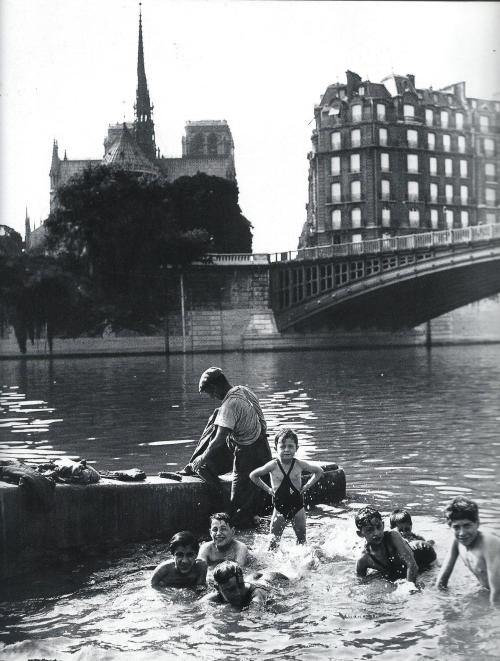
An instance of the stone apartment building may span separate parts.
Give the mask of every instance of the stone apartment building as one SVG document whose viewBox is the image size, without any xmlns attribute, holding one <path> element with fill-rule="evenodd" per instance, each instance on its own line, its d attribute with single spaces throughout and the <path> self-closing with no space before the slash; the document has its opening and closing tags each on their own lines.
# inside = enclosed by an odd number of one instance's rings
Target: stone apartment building
<svg viewBox="0 0 500 661">
<path fill-rule="evenodd" d="M 377 84 L 363 79 L 355 73 L 347 70 L 346 82 L 329 85 L 315 109 L 315 128 L 312 135 L 312 150 L 309 154 L 309 189 L 306 219 L 299 242 L 300 247 L 359 241 L 374 238 L 500 222 L 499 192 L 500 144 L 500 101 L 466 97 L 465 83 L 461 82 L 439 90 L 416 88 L 414 75 L 390 75 Z"/>
</svg>

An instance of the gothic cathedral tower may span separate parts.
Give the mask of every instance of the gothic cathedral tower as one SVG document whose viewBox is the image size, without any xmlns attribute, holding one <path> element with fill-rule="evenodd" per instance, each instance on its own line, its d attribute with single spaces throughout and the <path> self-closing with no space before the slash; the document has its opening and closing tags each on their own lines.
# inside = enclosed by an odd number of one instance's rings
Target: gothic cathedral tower
<svg viewBox="0 0 500 661">
<path fill-rule="evenodd" d="M 137 80 L 136 103 L 134 107 L 135 113 L 134 129 L 135 139 L 144 154 L 153 162 L 156 158 L 156 150 L 154 128 L 154 123 L 152 117 L 153 105 L 151 105 L 150 100 L 145 71 L 143 46 L 142 23 L 142 14 L 140 9 L 139 23 L 138 59 L 137 64 Z"/>
</svg>

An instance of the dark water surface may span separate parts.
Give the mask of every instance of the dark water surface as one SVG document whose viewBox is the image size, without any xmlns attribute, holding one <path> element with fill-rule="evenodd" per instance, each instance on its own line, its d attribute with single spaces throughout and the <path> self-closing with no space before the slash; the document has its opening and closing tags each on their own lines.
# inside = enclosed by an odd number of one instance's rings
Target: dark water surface
<svg viewBox="0 0 500 661">
<path fill-rule="evenodd" d="M 209 365 L 221 365 L 233 383 L 247 384 L 258 394 L 272 434 L 283 423 L 297 428 L 301 445 L 299 456 L 341 464 L 347 474 L 348 500 L 337 507 L 320 506 L 309 514 L 309 540 L 322 548 L 325 557 L 319 562 L 308 548 L 295 548 L 291 531 L 285 533 L 281 553 L 267 557 L 265 531 L 247 534 L 246 541 L 254 548 L 257 565 L 288 569 L 294 587 L 279 596 L 268 612 L 258 615 L 233 613 L 192 603 L 192 597 L 183 593 L 158 593 L 147 586 L 149 568 L 166 555 L 164 545 L 133 545 L 108 558 L 96 558 L 58 573 L 39 574 L 12 587 L 0 608 L 6 617 L 1 632 L 0 658 L 167 658 L 233 659 L 259 656 L 264 659 L 393 659 L 497 659 L 500 640 L 500 609 L 492 610 L 473 576 L 458 564 L 446 595 L 432 589 L 436 568 L 424 579 L 428 587 L 416 596 L 378 579 L 361 586 L 352 575 L 360 546 L 352 525 L 352 511 L 369 501 L 386 513 L 396 506 L 407 506 L 415 515 L 415 530 L 436 540 L 439 563 L 447 550 L 451 535 L 440 517 L 443 504 L 457 493 L 477 499 L 484 527 L 500 534 L 500 345 L 480 346 L 333 352 L 298 352 L 152 357 L 61 359 L 51 361 L 0 361 L 0 452 L 3 457 L 45 458 L 66 455 L 87 458 L 99 469 L 140 467 L 150 474 L 183 466 L 214 404 L 196 391 L 200 373 Z"/>
</svg>

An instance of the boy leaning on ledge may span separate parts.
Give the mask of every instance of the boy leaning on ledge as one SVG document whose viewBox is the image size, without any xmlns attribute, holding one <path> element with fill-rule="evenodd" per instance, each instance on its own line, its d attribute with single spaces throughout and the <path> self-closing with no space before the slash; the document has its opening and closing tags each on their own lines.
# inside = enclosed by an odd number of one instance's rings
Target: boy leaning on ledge
<svg viewBox="0 0 500 661">
<path fill-rule="evenodd" d="M 477 504 L 471 500 L 461 496 L 453 499 L 447 506 L 444 511 L 447 522 L 454 534 L 455 538 L 441 568 L 436 583 L 437 587 L 444 589 L 447 585 L 454 568 L 457 558 L 461 557 L 465 565 L 476 577 L 482 586 L 490 591 L 490 603 L 495 604 L 500 603 L 500 538 L 488 532 L 479 531 L 480 524 Z"/>
</svg>

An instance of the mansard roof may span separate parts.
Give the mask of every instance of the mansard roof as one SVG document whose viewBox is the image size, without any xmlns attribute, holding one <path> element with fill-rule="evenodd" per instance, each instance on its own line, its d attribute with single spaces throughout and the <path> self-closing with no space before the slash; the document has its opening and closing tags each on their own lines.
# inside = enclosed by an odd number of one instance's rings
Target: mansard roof
<svg viewBox="0 0 500 661">
<path fill-rule="evenodd" d="M 102 160 L 103 164 L 116 166 L 129 171 L 155 174 L 159 173 L 157 167 L 146 157 L 128 129 L 124 122 L 120 133 L 108 148 Z"/>
</svg>

